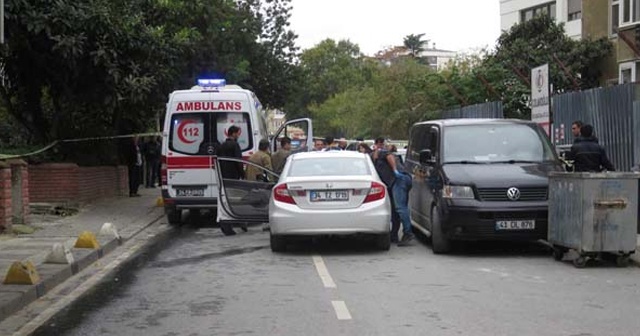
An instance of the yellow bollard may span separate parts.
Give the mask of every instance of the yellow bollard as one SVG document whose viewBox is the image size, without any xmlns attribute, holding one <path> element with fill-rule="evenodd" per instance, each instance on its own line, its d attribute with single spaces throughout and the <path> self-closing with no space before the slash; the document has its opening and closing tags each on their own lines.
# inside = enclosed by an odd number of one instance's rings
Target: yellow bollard
<svg viewBox="0 0 640 336">
<path fill-rule="evenodd" d="M 3 282 L 5 284 L 30 285 L 34 285 L 40 282 L 40 278 L 32 262 L 28 261 L 24 262 L 16 261 L 10 267 L 7 273 Z"/>
<path fill-rule="evenodd" d="M 158 197 L 156 201 L 156 207 L 163 207 L 164 205 L 164 201 L 162 197 Z"/>
<path fill-rule="evenodd" d="M 100 247 L 96 237 L 94 233 L 87 231 L 85 231 L 80 234 L 74 246 L 76 248 L 84 248 L 97 249 Z"/>
</svg>

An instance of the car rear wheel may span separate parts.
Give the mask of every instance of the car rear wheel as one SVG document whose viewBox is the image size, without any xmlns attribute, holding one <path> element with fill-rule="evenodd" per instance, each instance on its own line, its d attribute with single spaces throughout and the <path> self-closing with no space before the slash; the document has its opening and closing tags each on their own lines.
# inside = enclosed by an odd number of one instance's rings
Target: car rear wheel
<svg viewBox="0 0 640 336">
<path fill-rule="evenodd" d="M 431 238 L 432 242 L 432 249 L 433 253 L 438 254 L 442 254 L 450 252 L 451 248 L 451 244 L 450 240 L 446 237 L 442 231 L 440 213 L 438 207 L 434 206 L 432 210 L 431 220 L 432 224 L 432 228 L 431 232 L 432 234 Z"/>
<path fill-rule="evenodd" d="M 390 238 L 390 233 L 386 233 L 376 236 L 376 247 L 380 250 L 384 251 L 388 251 L 390 248 L 391 243 Z"/>
<path fill-rule="evenodd" d="M 270 234 L 270 245 L 272 252 L 282 252 L 286 251 L 286 241 L 284 237 L 276 235 Z"/>
<path fill-rule="evenodd" d="M 174 225 L 180 225 L 182 221 L 182 210 L 179 210 L 175 209 L 173 210 L 168 210 L 167 209 L 166 214 L 169 224 Z"/>
</svg>

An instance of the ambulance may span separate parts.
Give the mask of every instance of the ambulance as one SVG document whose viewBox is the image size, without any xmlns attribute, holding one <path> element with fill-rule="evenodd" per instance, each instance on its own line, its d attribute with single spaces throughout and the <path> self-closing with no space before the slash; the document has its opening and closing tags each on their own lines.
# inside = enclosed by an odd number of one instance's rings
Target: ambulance
<svg viewBox="0 0 640 336">
<path fill-rule="evenodd" d="M 171 93 L 167 104 L 162 137 L 161 176 L 162 185 L 161 189 L 165 211 L 170 224 L 181 224 L 183 210 L 195 211 L 206 210 L 216 210 L 219 191 L 215 169 L 217 152 L 220 145 L 226 140 L 228 128 L 234 125 L 241 129 L 238 141 L 245 160 L 257 151 L 260 140 L 269 138 L 266 115 L 262 105 L 254 93 L 237 85 L 227 85 L 225 79 L 199 79 L 197 85 L 187 90 L 178 90 Z M 291 124 L 306 124 L 305 128 L 311 129 L 311 121 L 307 119 L 297 119 L 283 124 L 273 137 L 272 150 L 278 150 L 278 145 L 275 141 L 283 136 L 283 131 Z"/>
</svg>

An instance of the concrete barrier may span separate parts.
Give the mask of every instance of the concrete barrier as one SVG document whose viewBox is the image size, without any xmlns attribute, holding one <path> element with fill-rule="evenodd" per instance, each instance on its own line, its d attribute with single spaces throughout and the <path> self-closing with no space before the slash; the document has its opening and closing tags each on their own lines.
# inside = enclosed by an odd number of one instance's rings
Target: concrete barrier
<svg viewBox="0 0 640 336">
<path fill-rule="evenodd" d="M 79 236 L 74 246 L 76 248 L 99 249 L 100 247 L 95 234 L 91 232 L 87 231 L 83 231 Z"/>
<path fill-rule="evenodd" d="M 46 258 L 45 263 L 60 264 L 65 264 L 70 265 L 75 262 L 73 255 L 70 249 L 60 243 L 55 243 L 52 250 Z"/>
<path fill-rule="evenodd" d="M 7 273 L 3 282 L 4 284 L 27 285 L 34 285 L 40 282 L 40 277 L 35 267 L 32 262 L 28 261 L 24 262 L 16 261 L 10 267 Z"/>
</svg>

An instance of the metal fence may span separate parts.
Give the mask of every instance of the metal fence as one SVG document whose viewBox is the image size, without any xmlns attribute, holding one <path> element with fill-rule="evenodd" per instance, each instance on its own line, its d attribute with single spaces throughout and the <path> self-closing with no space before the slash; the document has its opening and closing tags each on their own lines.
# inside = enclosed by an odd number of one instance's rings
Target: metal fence
<svg viewBox="0 0 640 336">
<path fill-rule="evenodd" d="M 595 132 L 600 144 L 603 145 L 616 170 L 623 171 L 628 171 L 637 163 L 640 156 L 640 101 L 638 101 L 640 85 L 632 83 L 605 88 L 593 89 L 580 92 L 575 92 L 552 96 L 553 123 L 552 140 L 559 145 L 570 144 L 574 141 L 571 132 L 571 124 L 577 120 L 593 125 Z"/>
<path fill-rule="evenodd" d="M 495 102 L 491 102 L 473 105 L 457 108 L 446 110 L 441 112 L 441 119 L 472 118 L 481 118 L 500 119 L 504 118 L 502 102 L 497 101 Z"/>
</svg>

